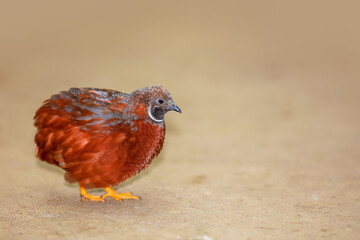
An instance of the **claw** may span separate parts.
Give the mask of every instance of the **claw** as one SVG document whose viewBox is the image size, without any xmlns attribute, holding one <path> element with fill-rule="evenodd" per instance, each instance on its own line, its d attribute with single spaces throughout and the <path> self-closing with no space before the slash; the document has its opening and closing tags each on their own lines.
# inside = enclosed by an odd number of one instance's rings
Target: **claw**
<svg viewBox="0 0 360 240">
<path fill-rule="evenodd" d="M 92 201 L 97 201 L 104 202 L 104 199 L 100 196 L 96 196 L 88 194 L 87 193 L 84 187 L 80 186 L 80 189 L 81 201 L 84 203 L 86 199 L 88 199 Z"/>
<path fill-rule="evenodd" d="M 115 200 L 122 201 L 124 199 L 134 199 L 139 200 L 139 197 L 131 195 L 131 193 L 130 192 L 124 193 L 116 193 L 112 188 L 108 187 L 106 187 L 105 190 L 107 193 L 101 197 L 103 198 L 101 199 L 105 199 L 107 197 L 111 197 L 115 199 Z"/>
</svg>

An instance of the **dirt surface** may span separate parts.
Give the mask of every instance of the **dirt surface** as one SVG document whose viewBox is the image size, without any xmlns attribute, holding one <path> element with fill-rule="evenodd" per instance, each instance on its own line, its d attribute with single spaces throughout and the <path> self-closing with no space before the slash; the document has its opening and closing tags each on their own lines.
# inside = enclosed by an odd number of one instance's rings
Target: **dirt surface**
<svg viewBox="0 0 360 240">
<path fill-rule="evenodd" d="M 88 1 L 9 1 L 0 7 L 0 239 L 170 239 L 189 240 L 254 239 L 360 239 L 360 101 L 359 86 L 360 43 L 358 6 L 354 3 L 306 2 L 292 3 L 285 1 L 242 2 L 180 1 Z M 167 87 L 184 114 L 169 113 L 166 117 L 167 131 L 164 148 L 159 157 L 142 173 L 120 185 L 116 190 L 141 196 L 141 200 L 94 202 L 81 203 L 78 186 L 65 183 L 62 170 L 35 159 L 33 115 L 42 102 L 52 94 L 73 87 L 92 87 L 109 88 L 127 92 L 155 83 Z M 92 194 L 102 194 L 103 190 L 97 189 Z"/>
</svg>

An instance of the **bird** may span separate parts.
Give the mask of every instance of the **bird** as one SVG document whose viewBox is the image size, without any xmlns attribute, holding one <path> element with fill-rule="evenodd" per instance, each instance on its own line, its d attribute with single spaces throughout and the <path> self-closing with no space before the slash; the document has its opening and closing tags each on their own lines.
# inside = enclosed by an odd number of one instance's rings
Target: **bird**
<svg viewBox="0 0 360 240">
<path fill-rule="evenodd" d="M 96 88 L 71 88 L 66 91 L 62 91 L 46 100 L 36 112 L 34 118 L 34 124 L 37 129 L 35 140 L 37 147 L 37 157 L 41 160 L 59 167 L 65 170 L 65 180 L 71 183 L 78 182 L 80 189 L 80 195 L 82 202 L 86 200 L 104 202 L 105 198 L 111 197 L 119 201 L 126 199 L 140 199 L 130 193 L 117 193 L 113 187 L 131 177 L 147 167 L 160 152 L 163 146 L 165 135 L 165 128 L 164 115 L 171 110 L 181 113 L 180 108 L 175 104 L 169 92 L 163 86 L 158 85 L 141 88 L 130 93 L 124 93 L 116 90 Z M 86 190 L 92 188 L 104 188 L 106 194 L 101 196 L 91 195 Z"/>
</svg>

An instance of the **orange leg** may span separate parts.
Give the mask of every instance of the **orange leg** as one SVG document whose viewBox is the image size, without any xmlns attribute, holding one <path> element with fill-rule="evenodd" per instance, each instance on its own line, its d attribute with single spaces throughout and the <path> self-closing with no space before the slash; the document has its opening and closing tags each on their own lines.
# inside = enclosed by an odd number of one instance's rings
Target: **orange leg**
<svg viewBox="0 0 360 240">
<path fill-rule="evenodd" d="M 82 202 L 85 202 L 85 199 L 88 199 L 92 201 L 99 201 L 104 202 L 104 199 L 100 196 L 95 196 L 88 194 L 87 193 L 84 187 L 82 186 L 80 186 L 80 190 L 81 198 Z"/>
<path fill-rule="evenodd" d="M 111 188 L 106 186 L 105 191 L 108 193 L 104 195 L 103 194 L 102 199 L 104 199 L 109 196 L 119 201 L 122 201 L 124 199 L 134 199 L 138 200 L 139 198 L 139 197 L 131 195 L 131 193 L 130 192 L 124 193 L 117 193 Z"/>
</svg>

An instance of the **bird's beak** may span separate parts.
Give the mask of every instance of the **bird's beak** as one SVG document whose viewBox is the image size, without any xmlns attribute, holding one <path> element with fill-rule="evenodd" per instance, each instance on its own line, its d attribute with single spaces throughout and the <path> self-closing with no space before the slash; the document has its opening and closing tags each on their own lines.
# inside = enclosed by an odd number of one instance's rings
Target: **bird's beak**
<svg viewBox="0 0 360 240">
<path fill-rule="evenodd" d="M 181 113 L 182 113 L 181 109 L 174 103 L 173 103 L 169 106 L 168 110 L 169 108 L 169 111 L 175 111 Z"/>
</svg>

